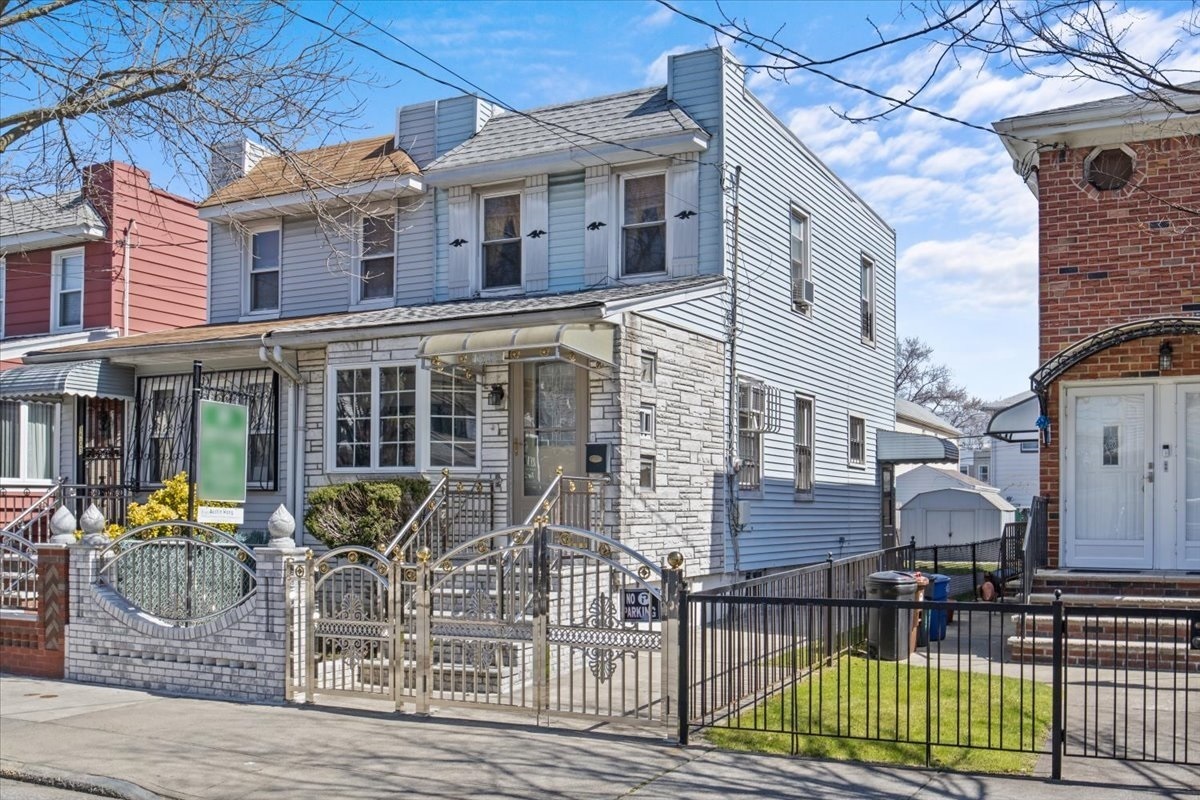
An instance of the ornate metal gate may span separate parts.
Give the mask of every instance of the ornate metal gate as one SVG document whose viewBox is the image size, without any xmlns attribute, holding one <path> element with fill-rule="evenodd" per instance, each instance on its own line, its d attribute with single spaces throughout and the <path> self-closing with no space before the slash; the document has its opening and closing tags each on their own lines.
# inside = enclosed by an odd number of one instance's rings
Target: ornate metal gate
<svg viewBox="0 0 1200 800">
<path fill-rule="evenodd" d="M 595 532 L 541 523 L 492 532 L 475 538 L 434 559 L 426 548 L 418 552 L 417 563 L 386 562 L 379 554 L 360 548 L 340 548 L 299 567 L 306 588 L 298 595 L 311 611 L 291 617 L 308 623 L 304 691 L 309 701 L 322 694 L 373 695 L 424 714 L 433 706 L 468 704 L 524 710 L 544 721 L 566 714 L 661 725 L 669 737 L 677 731 L 679 602 L 682 585 L 681 559 L 674 553 L 665 569 L 619 542 Z"/>
</svg>

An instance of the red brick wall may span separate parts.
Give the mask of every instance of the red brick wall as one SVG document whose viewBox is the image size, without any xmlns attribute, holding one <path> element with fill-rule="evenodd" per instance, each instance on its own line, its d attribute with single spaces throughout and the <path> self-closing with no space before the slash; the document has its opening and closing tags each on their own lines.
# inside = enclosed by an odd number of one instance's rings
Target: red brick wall
<svg viewBox="0 0 1200 800">
<path fill-rule="evenodd" d="M 1095 332 L 1124 321 L 1155 316 L 1200 313 L 1200 231 L 1194 209 L 1200 209 L 1200 147 L 1183 137 L 1125 145 L 1137 154 L 1135 178 L 1123 190 L 1098 192 L 1083 180 L 1083 163 L 1093 148 L 1042 152 L 1039 165 L 1039 267 L 1040 357 L 1043 362 L 1068 345 Z"/>
<path fill-rule="evenodd" d="M 39 551 L 37 572 L 38 598 L 36 614 L 22 618 L 0 617 L 0 672 L 50 678 L 62 678 L 64 674 L 65 634 L 69 611 L 69 550 L 65 547 L 41 547 Z"/>
<path fill-rule="evenodd" d="M 1158 371 L 1158 351 L 1163 339 L 1158 337 L 1140 339 L 1114 346 L 1092 356 L 1067 370 L 1050 388 L 1047 399 L 1049 419 L 1053 421 L 1054 444 L 1050 447 L 1042 449 L 1040 458 L 1041 492 L 1048 502 L 1048 538 L 1050 567 L 1058 566 L 1060 548 L 1060 449 L 1067 433 L 1062 428 L 1060 397 L 1060 383 L 1066 381 L 1169 377 L 1200 375 L 1200 336 L 1180 336 L 1166 337 L 1173 347 L 1173 368 L 1165 372 Z"/>
</svg>

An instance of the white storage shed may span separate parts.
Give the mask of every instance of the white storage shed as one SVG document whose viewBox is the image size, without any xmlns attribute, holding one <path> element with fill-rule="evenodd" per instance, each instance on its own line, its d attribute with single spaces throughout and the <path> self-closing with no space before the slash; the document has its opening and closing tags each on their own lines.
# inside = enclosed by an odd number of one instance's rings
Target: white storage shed
<svg viewBox="0 0 1200 800">
<path fill-rule="evenodd" d="M 906 542 L 913 536 L 918 547 L 936 545 L 963 544 L 1000 537 L 1006 523 L 1015 521 L 1015 507 L 994 491 L 974 491 L 967 489 L 946 488 L 919 493 L 902 506 L 901 542 Z"/>
</svg>

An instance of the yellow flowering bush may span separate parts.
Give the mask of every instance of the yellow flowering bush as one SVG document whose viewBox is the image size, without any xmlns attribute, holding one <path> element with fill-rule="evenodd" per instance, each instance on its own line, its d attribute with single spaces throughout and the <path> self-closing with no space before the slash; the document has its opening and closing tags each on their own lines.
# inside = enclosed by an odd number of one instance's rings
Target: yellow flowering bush
<svg viewBox="0 0 1200 800">
<path fill-rule="evenodd" d="M 182 471 L 164 482 L 163 486 L 150 494 L 145 503 L 130 502 L 127 511 L 127 522 L 130 529 L 160 521 L 181 520 L 186 517 L 188 500 L 188 477 L 186 471 Z M 139 535 L 148 538 L 171 535 L 171 526 L 148 528 Z M 236 531 L 237 525 L 230 523 L 212 525 L 219 530 L 231 534 Z M 119 526 L 111 524 L 106 531 L 110 537 L 119 536 L 126 531 Z M 204 505 L 218 507 L 230 507 L 234 504 L 206 501 Z M 197 505 L 201 504 L 197 496 Z"/>
</svg>

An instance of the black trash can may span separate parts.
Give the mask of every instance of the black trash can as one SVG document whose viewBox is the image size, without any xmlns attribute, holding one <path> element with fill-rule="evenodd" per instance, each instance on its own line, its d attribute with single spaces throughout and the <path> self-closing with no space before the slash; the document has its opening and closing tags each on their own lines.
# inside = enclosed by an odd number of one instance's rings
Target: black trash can
<svg viewBox="0 0 1200 800">
<path fill-rule="evenodd" d="M 910 635 L 912 610 L 907 608 L 871 607 L 868 614 L 868 647 L 873 656 L 882 660 L 897 661 L 907 659 L 910 653 Z M 914 601 L 917 588 L 917 579 L 911 572 L 886 571 L 869 574 L 866 583 L 868 600 L 891 600 Z"/>
</svg>

